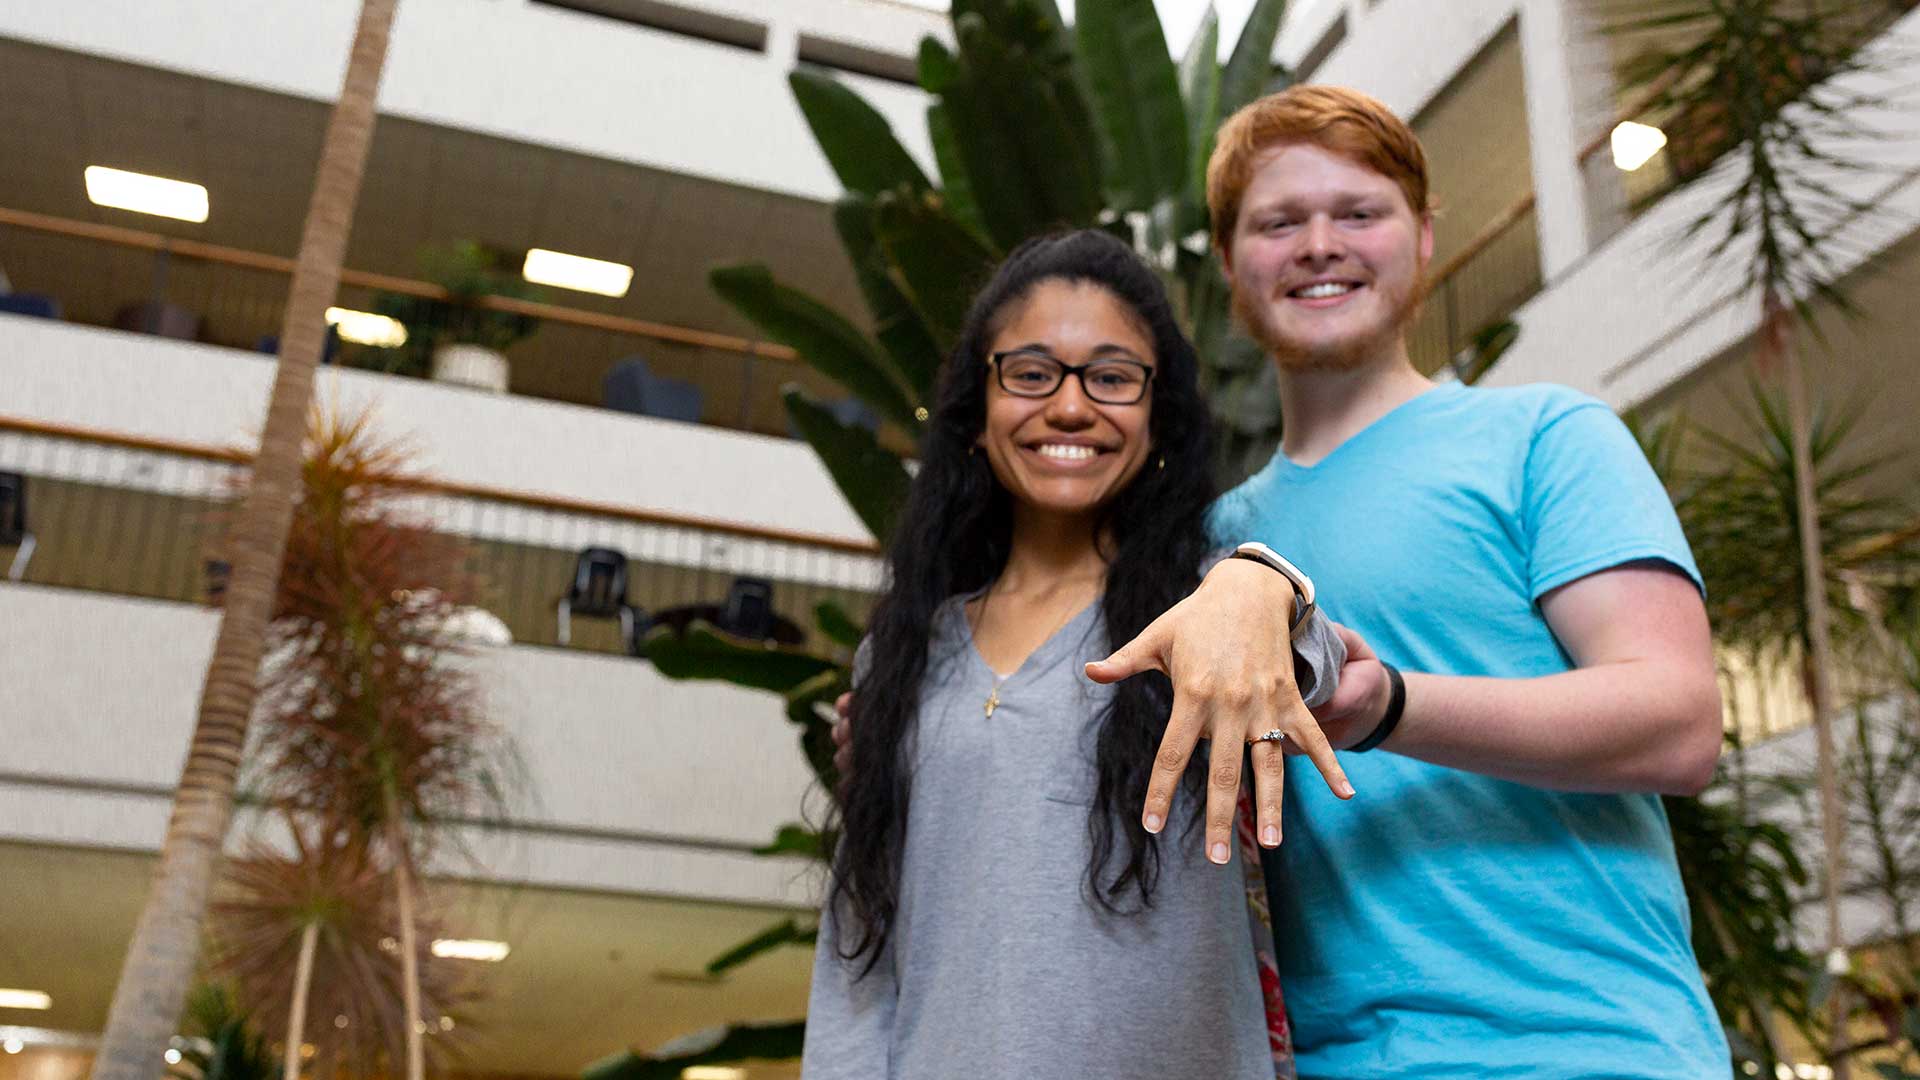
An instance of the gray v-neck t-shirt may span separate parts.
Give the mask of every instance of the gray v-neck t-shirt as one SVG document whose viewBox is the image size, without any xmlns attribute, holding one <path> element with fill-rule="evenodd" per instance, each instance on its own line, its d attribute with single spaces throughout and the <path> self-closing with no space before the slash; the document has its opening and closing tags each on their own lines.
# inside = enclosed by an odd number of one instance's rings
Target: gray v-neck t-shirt
<svg viewBox="0 0 1920 1080">
<path fill-rule="evenodd" d="M 1187 829 L 1195 803 L 1183 787 L 1160 843 L 1161 873 L 1150 911 L 1114 915 L 1092 904 L 1084 890 L 1095 737 L 1112 689 L 1087 680 L 1082 665 L 1110 653 L 1097 602 L 1071 619 L 999 686 L 999 701 L 990 720 L 983 712 L 997 679 L 975 648 L 959 597 L 937 617 L 911 750 L 911 796 L 897 910 L 888 949 L 868 975 L 838 957 L 835 913 L 825 910 L 815 959 L 802 1075 L 806 1080 L 1043 1077 L 1272 1080 L 1274 1072 L 1256 967 L 1243 866 L 1207 863 L 1202 828 Z M 1319 614 L 1295 643 L 1311 704 L 1327 697 L 1344 652 Z"/>
</svg>

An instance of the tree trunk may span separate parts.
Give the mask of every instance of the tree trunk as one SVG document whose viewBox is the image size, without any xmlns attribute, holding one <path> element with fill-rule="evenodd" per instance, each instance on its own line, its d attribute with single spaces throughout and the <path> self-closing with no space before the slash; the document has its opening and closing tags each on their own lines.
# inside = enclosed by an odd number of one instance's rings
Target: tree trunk
<svg viewBox="0 0 1920 1080">
<path fill-rule="evenodd" d="M 374 121 L 377 89 L 397 0 L 363 0 L 346 75 L 326 133 L 281 330 L 281 353 L 249 490 L 232 538 L 232 570 L 223 614 L 201 699 L 197 724 L 175 799 L 158 868 L 128 949 L 92 1073 L 95 1080 L 152 1080 L 164 1070 L 163 1054 L 176 1027 L 197 957 L 207 902 L 232 814 L 233 791 L 256 693 L 256 680 L 298 484 L 314 374 L 325 336 L 324 311 L 335 296 Z"/>
<path fill-rule="evenodd" d="M 1807 633 L 1806 685 L 1816 738 L 1819 794 L 1823 841 L 1828 971 L 1838 975 L 1847 959 L 1841 925 L 1841 897 L 1845 868 L 1845 822 L 1832 729 L 1832 656 L 1826 570 L 1810 441 L 1810 410 L 1803 361 L 1791 332 L 1791 313 L 1779 296 L 1768 296 L 1762 323 L 1763 346 L 1777 351 L 1785 377 L 1795 479 Z M 1847 1006 L 1843 987 L 1836 987 L 1829 1000 L 1829 1059 L 1837 1080 L 1847 1080 L 1847 1062 L 1832 1053 L 1846 1041 Z"/>
<path fill-rule="evenodd" d="M 320 924 L 317 920 L 308 922 L 303 930 L 296 968 L 286 1041 L 283 1080 L 299 1080 L 304 1040 L 304 1027 L 317 939 Z"/>
<path fill-rule="evenodd" d="M 421 1013 L 418 945 L 409 849 L 405 842 L 402 821 L 396 817 L 389 822 L 394 835 L 393 842 L 394 871 L 400 930 L 404 1006 L 406 1015 L 407 1080 L 424 1080 L 424 1023 Z"/>
</svg>

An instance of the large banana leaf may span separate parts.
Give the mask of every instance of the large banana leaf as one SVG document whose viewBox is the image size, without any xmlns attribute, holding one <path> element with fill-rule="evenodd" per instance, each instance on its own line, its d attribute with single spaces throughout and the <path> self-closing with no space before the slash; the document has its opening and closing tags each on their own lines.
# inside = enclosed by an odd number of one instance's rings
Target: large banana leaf
<svg viewBox="0 0 1920 1080">
<path fill-rule="evenodd" d="M 834 760 L 835 748 L 831 738 L 831 715 L 834 701 L 851 687 L 851 673 L 845 667 L 823 672 L 786 692 L 787 718 L 801 729 L 800 743 L 815 775 L 826 790 L 836 790 L 839 784 L 839 775 Z"/>
<path fill-rule="evenodd" d="M 821 601 L 815 608 L 816 625 L 827 638 L 849 649 L 857 648 L 864 631 L 842 607 L 830 601 Z"/>
<path fill-rule="evenodd" d="M 874 229 L 896 286 L 921 317 L 942 355 L 952 351 L 974 292 L 990 276 L 996 257 L 974 234 L 954 218 L 938 195 L 902 189 L 880 195 L 875 201 Z"/>
<path fill-rule="evenodd" d="M 845 195 L 836 205 L 834 213 L 835 228 L 850 259 L 876 329 L 876 334 L 897 378 L 905 385 L 915 402 L 924 402 L 931 396 L 941 357 L 940 350 L 920 315 L 889 276 L 887 260 L 875 234 L 873 201 L 858 193 Z"/>
<path fill-rule="evenodd" d="M 983 238 L 989 234 L 972 187 L 946 105 L 936 101 L 928 107 L 926 116 L 929 137 L 942 178 L 942 188 L 951 211 L 956 218 Z M 939 48 L 938 43 L 929 39 L 924 43 Z"/>
<path fill-rule="evenodd" d="M 1199 27 L 1180 65 L 1180 85 L 1185 106 L 1188 147 L 1188 175 L 1184 200 L 1188 227 L 1203 227 L 1205 218 L 1205 174 L 1214 134 L 1220 120 L 1221 69 L 1217 59 L 1219 30 L 1217 12 L 1209 2 Z"/>
<path fill-rule="evenodd" d="M 882 416 L 911 432 L 918 428 L 914 405 L 894 381 L 888 363 L 858 329 L 831 309 L 800 292 L 778 283 L 764 265 L 752 263 L 714 268 L 708 278 L 717 293 L 774 340 L 794 348 L 812 366 L 859 397 Z"/>
<path fill-rule="evenodd" d="M 1257 0 L 1221 75 L 1219 115 L 1223 119 L 1266 92 L 1277 82 L 1287 82 L 1290 77 L 1283 73 L 1276 73 L 1272 58 L 1276 40 L 1286 11 L 1286 0 Z M 1210 156 L 1212 143 L 1210 138 L 1207 149 Z"/>
<path fill-rule="evenodd" d="M 709 963 L 706 970 L 709 975 L 718 976 L 765 952 L 792 945 L 813 945 L 817 939 L 818 928 L 810 925 L 803 926 L 797 920 L 790 918 L 772 926 L 729 950 Z"/>
<path fill-rule="evenodd" d="M 1006 250 L 1035 234 L 1059 227 L 1092 224 L 1102 208 L 1100 143 L 1072 53 L 1061 34 L 1039 12 L 1033 0 L 1010 0 L 989 6 L 998 21 L 990 23 L 981 10 L 955 16 L 955 33 L 960 50 L 940 97 L 974 203 L 994 243 Z"/>
<path fill-rule="evenodd" d="M 1112 207 L 1121 211 L 1148 210 L 1161 200 L 1186 193 L 1189 128 L 1178 77 L 1152 0 L 1108 0 L 1079 6 L 1075 28 L 1079 57 L 1088 79 L 1105 142 L 1105 182 Z"/>
<path fill-rule="evenodd" d="M 623 1051 L 588 1067 L 582 1074 L 584 1080 L 679 1080 L 684 1070 L 697 1065 L 717 1065 L 753 1060 L 790 1060 L 800 1057 L 804 1044 L 805 1021 L 796 1021 L 768 1024 L 747 1024 L 711 1029 L 676 1040 L 654 1055 L 643 1055 L 633 1051 Z"/>
<path fill-rule="evenodd" d="M 785 407 L 796 428 L 813 447 L 848 503 L 882 545 L 890 536 L 910 485 L 910 478 L 900 458 L 879 445 L 872 433 L 855 425 L 846 425 L 796 387 L 789 387 L 782 393 Z"/>
<path fill-rule="evenodd" d="M 931 185 L 918 165 L 899 143 L 885 117 L 851 89 L 821 71 L 803 67 L 790 72 L 789 83 L 816 140 L 844 187 L 869 195 L 904 184 L 923 190 Z"/>
<path fill-rule="evenodd" d="M 682 634 L 667 626 L 658 626 L 645 636 L 643 652 L 661 674 L 672 679 L 710 679 L 786 694 L 824 672 L 839 669 L 834 661 L 796 649 L 763 645 L 738 639 L 709 624 L 695 620 Z"/>
</svg>

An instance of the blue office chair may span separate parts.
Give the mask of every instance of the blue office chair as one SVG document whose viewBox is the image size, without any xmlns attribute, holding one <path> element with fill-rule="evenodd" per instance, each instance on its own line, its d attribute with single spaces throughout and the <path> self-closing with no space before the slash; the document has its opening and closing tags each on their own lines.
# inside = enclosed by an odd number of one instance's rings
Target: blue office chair
<svg viewBox="0 0 1920 1080">
<path fill-rule="evenodd" d="M 641 358 L 628 358 L 617 363 L 603 379 L 603 404 L 610 409 L 640 415 L 696 423 L 700 422 L 703 412 L 703 393 L 696 384 L 653 374 Z"/>
</svg>

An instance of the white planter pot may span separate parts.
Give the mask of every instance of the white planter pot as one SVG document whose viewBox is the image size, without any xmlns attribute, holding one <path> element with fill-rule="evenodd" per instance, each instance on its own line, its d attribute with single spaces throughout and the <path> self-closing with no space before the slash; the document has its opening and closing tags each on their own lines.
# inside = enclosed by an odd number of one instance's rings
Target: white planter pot
<svg viewBox="0 0 1920 1080">
<path fill-rule="evenodd" d="M 508 362 L 503 353 L 482 346 L 470 344 L 442 344 L 434 350 L 432 372 L 433 379 L 496 392 L 505 393 L 508 389 Z"/>
</svg>

